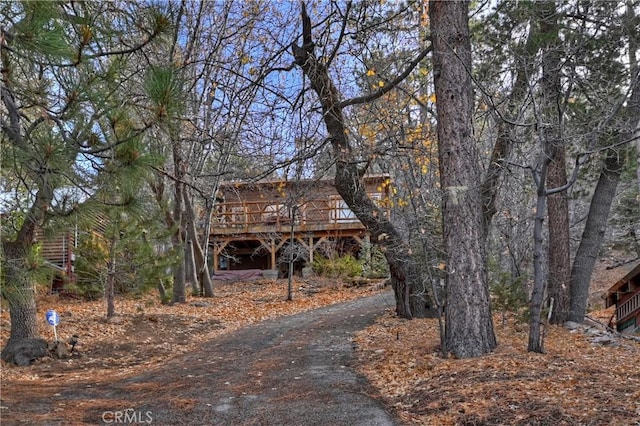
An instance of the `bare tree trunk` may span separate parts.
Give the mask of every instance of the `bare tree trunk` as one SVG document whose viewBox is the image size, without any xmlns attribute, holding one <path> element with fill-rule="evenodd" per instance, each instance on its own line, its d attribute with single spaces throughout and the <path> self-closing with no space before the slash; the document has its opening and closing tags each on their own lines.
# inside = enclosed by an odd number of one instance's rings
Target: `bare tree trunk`
<svg viewBox="0 0 640 426">
<path fill-rule="evenodd" d="M 625 155 L 622 149 L 608 149 L 597 185 L 593 195 L 583 234 L 572 266 L 570 282 L 570 305 L 569 320 L 577 322 L 583 322 L 586 313 L 591 277 L 597 257 L 603 242 L 608 219 L 611 207 L 621 175 L 624 164 Z M 625 29 L 629 42 L 629 58 L 631 81 L 631 96 L 621 114 L 624 118 L 623 127 L 619 132 L 614 142 L 622 143 L 631 140 L 639 134 L 637 128 L 640 121 L 640 79 L 638 63 L 636 53 L 638 46 L 638 35 L 635 23 L 636 17 L 633 7 L 628 4 L 626 20 L 628 24 Z M 637 166 L 638 181 L 640 185 L 640 156 Z M 640 155 L 640 145 L 638 145 L 638 155 Z"/>
<path fill-rule="evenodd" d="M 543 228 L 547 196 L 546 185 L 547 170 L 549 159 L 545 154 L 538 174 L 536 179 L 537 197 L 534 224 L 534 252 L 533 256 L 534 268 L 534 282 L 530 302 L 530 319 L 529 330 L 528 351 L 543 353 L 544 347 L 543 336 L 541 332 L 542 320 L 541 322 L 542 307 L 544 296 L 545 283 L 544 274 L 544 250 L 543 245 L 544 241 Z"/>
<path fill-rule="evenodd" d="M 117 236 L 115 231 L 110 240 L 109 249 L 109 258 L 107 268 L 107 274 L 105 286 L 105 294 L 107 305 L 107 318 L 111 318 L 115 316 L 115 284 L 117 260 L 116 252 L 117 240 Z"/>
<path fill-rule="evenodd" d="M 46 212 L 53 198 L 53 189 L 49 184 L 52 179 L 47 170 L 41 173 L 34 173 L 34 178 L 40 188 L 36 195 L 34 203 L 27 214 L 21 227 L 17 234 L 15 241 L 2 241 L 2 250 L 0 254 L 5 282 L 1 289 L 3 298 L 8 301 L 11 323 L 10 336 L 0 356 L 3 360 L 20 365 L 28 365 L 32 354 L 36 357 L 45 356 L 46 352 L 39 355 L 42 341 L 39 336 L 35 292 L 35 284 L 30 273 L 30 267 L 26 263 L 29 253 L 33 248 L 37 228 L 45 222 Z M 2 97 L 11 97 L 6 87 Z M 22 144 L 23 140 L 18 136 L 17 144 Z"/>
<path fill-rule="evenodd" d="M 534 229 L 534 282 L 530 302 L 530 323 L 528 351 L 544 353 L 543 335 L 541 331 L 542 319 L 542 310 L 545 291 L 543 233 L 544 211 L 549 200 L 549 232 L 550 238 L 548 255 L 550 284 L 555 287 L 550 289 L 554 302 L 568 303 L 568 286 L 566 282 L 569 275 L 568 271 L 570 254 L 565 252 L 568 248 L 568 205 L 566 201 L 566 191 L 554 191 L 554 195 L 550 195 L 551 190 L 567 186 L 566 167 L 561 125 L 563 112 L 561 106 L 560 65 L 557 17 L 554 2 L 542 2 L 537 4 L 537 25 L 546 36 L 543 40 L 540 113 L 537 117 L 542 154 L 534 174 L 537 196 Z M 568 312 L 567 306 L 553 307 L 553 311 L 561 311 L 558 320 Z M 557 253 L 560 259 L 551 258 Z"/>
<path fill-rule="evenodd" d="M 312 38 L 310 20 L 303 3 L 302 12 L 304 45 L 300 47 L 294 43 L 292 47 L 295 63 L 299 66 L 309 80 L 321 103 L 324 122 L 331 141 L 336 162 L 335 186 L 338 192 L 355 215 L 371 234 L 373 243 L 380 245 L 389 265 L 392 286 L 396 297 L 396 313 L 403 318 L 411 318 L 415 316 L 425 316 L 428 311 L 425 300 L 418 296 L 416 290 L 421 287 L 409 246 L 404 242 L 398 232 L 384 214 L 367 195 L 362 178 L 363 171 L 357 168 L 357 158 L 348 139 L 339 93 L 332 80 L 325 64 L 313 55 L 314 45 Z"/>
<path fill-rule="evenodd" d="M 187 239 L 185 246 L 185 272 L 186 280 L 187 284 L 191 284 L 192 290 L 192 295 L 197 296 L 201 295 L 201 290 L 198 279 L 196 271 L 196 267 L 194 257 L 194 253 L 193 242 L 191 239 Z"/>
<path fill-rule="evenodd" d="M 195 219 L 195 212 L 190 197 L 187 191 L 185 194 L 186 230 L 189 238 L 192 243 L 192 250 L 194 266 L 198 282 L 204 297 L 214 297 L 213 283 L 209 272 L 207 260 L 205 257 L 205 252 L 200 244 L 197 233 Z"/>
<path fill-rule="evenodd" d="M 567 319 L 576 322 L 582 322 L 586 313 L 591 278 L 598 255 L 603 242 L 610 210 L 620 178 L 624 162 L 624 156 L 614 150 L 610 150 L 605 158 L 600 176 L 592 198 L 584 230 L 574 260 L 571 272 L 570 287 L 570 311 Z"/>
<path fill-rule="evenodd" d="M 174 140 L 172 150 L 175 176 L 174 185 L 174 204 L 172 221 L 174 228 L 172 239 L 174 250 L 184 255 L 185 234 L 184 229 L 184 215 L 183 215 L 185 195 L 185 188 L 184 179 L 187 167 L 182 155 L 180 142 Z M 186 282 L 185 259 L 183 258 L 174 269 L 174 276 L 172 300 L 173 303 L 182 303 L 186 301 Z"/>
<path fill-rule="evenodd" d="M 446 259 L 446 283 L 445 332 L 447 349 L 460 358 L 476 357 L 492 351 L 497 344 L 493 328 L 489 296 L 483 228 L 482 203 L 479 185 L 478 156 L 473 135 L 473 99 L 471 79 L 469 72 L 471 68 L 471 49 L 468 22 L 468 2 L 432 1 L 429 8 L 433 44 L 434 80 L 436 99 L 438 144 L 441 187 L 443 191 L 443 224 Z"/>
<path fill-rule="evenodd" d="M 296 209 L 294 205 L 294 207 L 290 208 L 290 238 L 289 242 L 291 246 L 290 245 L 290 250 L 288 264 L 287 296 L 286 301 L 293 301 L 293 294 L 292 289 L 294 269 L 295 249 L 294 251 L 295 237 L 294 231 L 295 223 Z"/>
<path fill-rule="evenodd" d="M 181 261 L 174 267 L 173 276 L 172 303 L 184 303 L 186 300 L 186 293 L 185 262 Z M 174 242 L 174 246 L 179 250 L 183 250 L 183 244 L 177 243 L 176 245 Z"/>
</svg>

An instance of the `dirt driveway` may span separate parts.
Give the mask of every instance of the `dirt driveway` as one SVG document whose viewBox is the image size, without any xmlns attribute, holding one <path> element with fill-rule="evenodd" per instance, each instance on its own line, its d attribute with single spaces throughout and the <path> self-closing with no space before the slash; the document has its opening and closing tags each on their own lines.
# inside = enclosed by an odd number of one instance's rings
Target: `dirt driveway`
<svg viewBox="0 0 640 426">
<path fill-rule="evenodd" d="M 142 374 L 106 383 L 92 383 L 90 377 L 73 388 L 57 389 L 52 386 L 49 398 L 28 398 L 29 389 L 19 389 L 24 396 L 24 404 L 2 412 L 2 425 L 25 424 L 21 419 L 42 417 L 45 425 L 108 424 L 200 425 L 390 425 L 400 424 L 381 404 L 372 398 L 373 390 L 351 367 L 355 361 L 353 354 L 352 333 L 372 323 L 374 317 L 393 304 L 393 294 L 386 292 L 380 294 L 287 317 L 267 321 L 212 340 L 193 353 L 181 356 Z"/>
</svg>

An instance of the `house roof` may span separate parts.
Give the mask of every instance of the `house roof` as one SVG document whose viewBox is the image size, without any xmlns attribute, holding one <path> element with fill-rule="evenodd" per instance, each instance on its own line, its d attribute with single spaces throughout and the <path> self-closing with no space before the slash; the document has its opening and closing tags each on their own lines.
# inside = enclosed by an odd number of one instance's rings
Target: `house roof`
<svg viewBox="0 0 640 426">
<path fill-rule="evenodd" d="M 616 292 L 619 288 L 623 286 L 633 278 L 640 275 L 640 263 L 638 263 L 629 273 L 615 283 L 607 292 L 606 298 L 611 294 Z"/>
</svg>

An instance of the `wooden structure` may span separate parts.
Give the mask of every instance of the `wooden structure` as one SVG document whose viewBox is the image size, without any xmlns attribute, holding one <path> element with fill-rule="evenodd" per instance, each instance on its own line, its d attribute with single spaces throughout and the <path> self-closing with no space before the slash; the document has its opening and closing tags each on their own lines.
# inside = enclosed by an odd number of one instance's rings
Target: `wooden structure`
<svg viewBox="0 0 640 426">
<path fill-rule="evenodd" d="M 66 281 L 74 281 L 74 270 L 75 256 L 77 245 L 77 230 L 73 229 L 66 229 L 66 230 L 53 236 L 46 236 L 39 230 L 36 235 L 36 240 L 41 244 L 41 253 L 45 264 L 54 270 L 51 291 L 55 293 L 60 291 Z"/>
<path fill-rule="evenodd" d="M 273 180 L 254 183 L 234 182 L 222 184 L 220 191 L 220 201 L 212 219 L 211 235 L 213 271 L 241 269 L 277 270 L 279 256 L 284 246 L 293 240 L 306 250 L 308 261 L 312 262 L 315 251 L 325 243 L 331 242 L 340 246 L 346 251 L 357 251 L 365 241 L 369 242 L 369 234 L 338 194 L 332 179 L 295 181 Z M 380 207 L 384 214 L 389 215 L 389 189 L 390 179 L 388 175 L 374 175 L 363 177 L 367 193 Z"/>
<path fill-rule="evenodd" d="M 632 333 L 640 328 L 640 263 L 635 268 L 612 286 L 606 294 L 606 307 L 616 305 L 615 326 L 618 331 Z"/>
<path fill-rule="evenodd" d="M 103 215 L 96 215 L 85 228 L 80 229 L 78 224 L 68 226 L 56 232 L 50 232 L 46 233 L 39 229 L 36 233 L 36 241 L 41 245 L 41 254 L 45 265 L 53 269 L 54 271 L 51 287 L 51 293 L 59 293 L 63 288 L 65 283 L 76 281 L 75 270 L 76 255 L 78 247 L 79 237 L 88 233 L 100 235 L 104 234 L 108 220 Z"/>
</svg>

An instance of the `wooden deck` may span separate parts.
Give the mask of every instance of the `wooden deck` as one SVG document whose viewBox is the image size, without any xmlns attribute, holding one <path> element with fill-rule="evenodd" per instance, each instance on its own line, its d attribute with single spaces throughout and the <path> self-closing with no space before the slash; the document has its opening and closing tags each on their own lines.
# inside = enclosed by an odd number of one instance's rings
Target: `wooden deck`
<svg viewBox="0 0 640 426">
<path fill-rule="evenodd" d="M 292 238 L 307 250 L 309 261 L 313 261 L 313 254 L 320 245 L 330 240 L 351 238 L 361 245 L 369 239 L 365 228 L 337 193 L 332 181 L 327 180 L 290 182 L 282 181 L 269 181 L 250 184 L 242 183 L 229 183 L 222 186 L 221 191 L 223 201 L 219 203 L 212 219 L 211 235 L 214 273 L 220 268 L 220 257 L 226 253 L 231 256 L 251 254 L 253 259 L 258 251 L 268 252 L 267 262 L 250 264 L 249 267 L 261 267 L 265 269 L 276 269 L 278 252 Z M 388 202 L 389 177 L 385 175 L 365 177 L 366 189 L 371 198 L 377 202 L 385 214 L 389 215 Z"/>
</svg>

